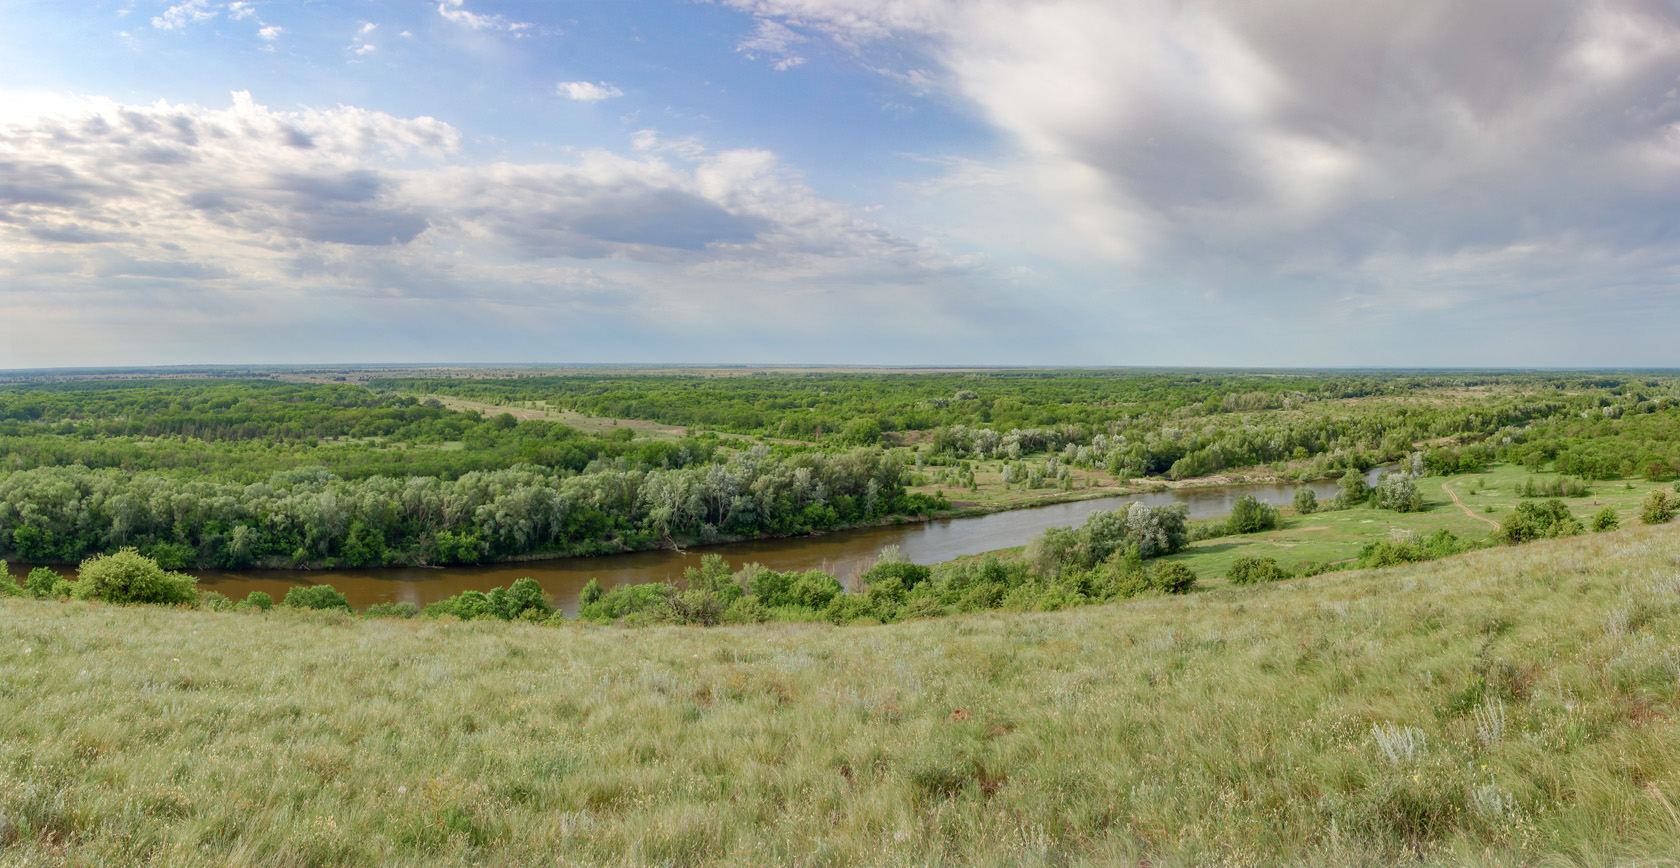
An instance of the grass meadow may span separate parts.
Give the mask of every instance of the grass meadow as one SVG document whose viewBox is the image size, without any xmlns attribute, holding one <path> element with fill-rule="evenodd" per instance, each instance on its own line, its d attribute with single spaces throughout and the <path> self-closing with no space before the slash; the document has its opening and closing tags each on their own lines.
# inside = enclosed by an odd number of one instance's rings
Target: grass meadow
<svg viewBox="0 0 1680 868">
<path fill-rule="evenodd" d="M 1680 865 L 1680 532 L 1632 525 L 1621 531 L 1484 551 L 1430 563 L 1046 613 L 987 613 L 878 627 L 783 624 L 705 630 L 378 620 L 312 613 L 241 614 L 5 599 L 0 608 L 0 865 L 334 866 L 339 865 L 1510 865 Z"/>
</svg>

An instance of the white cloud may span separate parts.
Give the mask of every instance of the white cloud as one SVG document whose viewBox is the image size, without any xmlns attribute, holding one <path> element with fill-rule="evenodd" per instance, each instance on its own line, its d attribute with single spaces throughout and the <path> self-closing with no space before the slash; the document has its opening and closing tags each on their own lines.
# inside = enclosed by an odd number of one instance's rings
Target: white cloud
<svg viewBox="0 0 1680 868">
<path fill-rule="evenodd" d="M 273 25 L 265 25 L 260 27 L 257 34 L 262 40 L 270 42 L 274 41 L 285 32 L 284 28 Z"/>
<path fill-rule="evenodd" d="M 576 101 L 597 101 L 622 96 L 621 90 L 604 82 L 597 84 L 584 81 L 559 82 L 556 89 L 559 96 Z"/>
<path fill-rule="evenodd" d="M 506 334 L 531 332 L 532 347 L 550 347 L 557 334 L 620 334 L 644 352 L 666 352 L 703 329 L 714 335 L 775 331 L 792 353 L 875 310 L 891 310 L 909 341 L 915 319 L 939 318 L 953 335 L 973 335 L 963 323 L 992 309 L 971 274 L 936 249 L 897 236 L 811 189 L 773 154 L 759 150 L 714 150 L 689 140 L 666 142 L 648 132 L 633 156 L 592 149 L 565 163 L 472 163 L 462 154 L 460 131 L 433 118 L 406 118 L 350 107 L 277 112 L 240 93 L 226 109 L 172 104 L 128 105 L 101 99 L 11 100 L 0 118 L 0 366 L 23 363 L 22 352 L 52 351 L 29 336 L 82 310 L 80 332 L 110 352 L 135 352 L 139 328 L 153 341 L 174 341 L 181 329 L 147 312 L 160 306 L 220 335 L 245 334 L 246 344 L 194 345 L 248 359 L 253 347 L 298 346 L 353 323 L 412 354 L 421 335 L 445 335 L 451 322 Z M 596 342 L 596 359 L 627 351 Z"/>
<path fill-rule="evenodd" d="M 355 47 L 353 53 L 359 56 L 364 56 L 373 53 L 377 51 L 377 46 L 365 43 Z"/>
<path fill-rule="evenodd" d="M 437 7 L 440 15 L 453 23 L 467 27 L 473 30 L 499 30 L 516 33 L 530 30 L 534 26 L 527 22 L 511 22 L 500 15 L 487 15 L 474 13 L 465 8 L 464 0 L 442 0 Z"/>
<path fill-rule="evenodd" d="M 779 71 L 784 71 L 804 63 L 806 59 L 794 52 L 794 46 L 806 42 L 807 37 L 778 22 L 767 19 L 758 19 L 753 35 L 742 39 L 737 45 L 736 50 L 752 60 L 767 57 L 772 59 L 772 66 Z"/>
<path fill-rule="evenodd" d="M 254 8 L 250 2 L 234 2 L 227 5 L 227 13 L 230 20 L 242 20 L 248 17 L 253 17 L 256 13 Z"/>
<path fill-rule="evenodd" d="M 152 18 L 151 23 L 154 28 L 168 30 L 179 29 L 189 24 L 210 20 L 216 16 L 220 8 L 220 4 L 211 4 L 206 0 L 187 0 L 187 2 L 168 7 L 162 15 Z"/>
<path fill-rule="evenodd" d="M 358 31 L 358 36 L 365 36 L 377 29 L 378 24 L 370 22 L 363 22 Z"/>
</svg>

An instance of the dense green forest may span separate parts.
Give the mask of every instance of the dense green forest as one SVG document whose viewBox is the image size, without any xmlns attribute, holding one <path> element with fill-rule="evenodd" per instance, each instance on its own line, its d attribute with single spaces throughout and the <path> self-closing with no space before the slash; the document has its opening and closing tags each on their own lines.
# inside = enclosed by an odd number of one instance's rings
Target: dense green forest
<svg viewBox="0 0 1680 868">
<path fill-rule="evenodd" d="M 1680 468 L 1680 392 L 1670 375 L 1644 373 L 1068 371 L 715 373 L 636 373 L 617 370 L 556 376 L 371 378 L 364 382 L 281 382 L 268 377 L 23 379 L 0 386 L 0 552 L 22 562 L 68 562 L 131 545 L 171 567 L 440 564 L 547 555 L 592 554 L 723 539 L 788 534 L 939 512 L 944 485 L 973 485 L 975 461 L 997 462 L 1004 489 L 1073 484 L 1068 469 L 1110 474 L 1109 482 L 1188 479 L 1257 466 L 1280 478 L 1324 478 L 1399 460 L 1438 473 L 1469 472 L 1495 459 L 1592 479 L 1637 475 L 1662 480 Z M 681 425 L 685 436 L 645 436 L 627 427 L 592 434 L 551 419 L 520 419 L 496 408 L 530 406 Z M 440 398 L 471 401 L 481 409 L 449 409 Z"/>
</svg>

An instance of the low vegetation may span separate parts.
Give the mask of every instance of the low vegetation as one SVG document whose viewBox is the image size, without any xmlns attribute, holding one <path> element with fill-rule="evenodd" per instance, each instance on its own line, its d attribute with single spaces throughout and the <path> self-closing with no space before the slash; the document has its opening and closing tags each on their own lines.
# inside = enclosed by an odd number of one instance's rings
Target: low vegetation
<svg viewBox="0 0 1680 868">
<path fill-rule="evenodd" d="M 597 864 L 1425 865 L 1668 864 L 1680 847 L 1674 804 L 1680 797 L 1680 539 L 1671 528 L 1636 525 L 1617 531 L 1482 550 L 1443 560 L 1045 613 L 993 613 L 839 630 L 824 622 L 617 631 L 574 620 L 557 627 L 496 618 L 384 619 L 291 605 L 218 611 L 9 598 L 0 602 L 0 859 L 9 864 L 332 865 Z M 780 602 L 808 577 L 756 575 L 752 594 Z"/>
</svg>

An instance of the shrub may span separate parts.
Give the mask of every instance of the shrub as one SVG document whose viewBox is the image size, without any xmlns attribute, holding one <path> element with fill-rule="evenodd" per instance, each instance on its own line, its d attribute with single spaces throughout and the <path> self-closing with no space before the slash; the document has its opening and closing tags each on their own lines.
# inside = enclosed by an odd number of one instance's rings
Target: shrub
<svg viewBox="0 0 1680 868">
<path fill-rule="evenodd" d="M 1236 534 L 1254 533 L 1275 529 L 1279 523 L 1279 516 L 1276 508 L 1261 501 L 1251 494 L 1243 494 L 1235 502 L 1232 513 L 1227 521 L 1227 526 L 1230 532 Z"/>
<path fill-rule="evenodd" d="M 904 561 L 878 563 L 860 576 L 860 580 L 867 586 L 888 579 L 898 579 L 906 591 L 929 579 L 932 571 L 929 567 L 918 565 Z"/>
<path fill-rule="evenodd" d="M 1182 594 L 1192 590 L 1197 580 L 1197 576 L 1189 566 L 1179 562 L 1156 564 L 1151 579 L 1154 588 L 1170 594 Z"/>
<path fill-rule="evenodd" d="M 603 591 L 598 579 L 592 577 L 580 592 L 580 608 L 587 607 L 597 602 L 603 596 Z"/>
<path fill-rule="evenodd" d="M 830 601 L 826 608 L 826 617 L 832 624 L 841 625 L 874 615 L 870 602 L 864 595 L 854 594 L 839 594 Z"/>
<path fill-rule="evenodd" d="M 93 557 L 82 562 L 79 568 L 80 581 L 74 583 L 77 597 L 114 603 L 143 603 L 173 605 L 192 603 L 198 600 L 196 580 L 191 576 L 165 571 L 153 560 L 142 555 L 134 548 L 125 548 L 113 554 Z"/>
<path fill-rule="evenodd" d="M 1605 506 L 1594 515 L 1591 521 L 1591 529 L 1595 532 L 1602 532 L 1618 529 L 1620 521 L 1617 512 L 1613 507 Z"/>
<path fill-rule="evenodd" d="M 1515 544 L 1535 539 L 1561 537 L 1580 533 L 1583 529 L 1580 523 L 1560 500 L 1549 500 L 1538 504 L 1531 501 L 1518 504 L 1501 529 L 1501 534 L 1507 543 Z"/>
<path fill-rule="evenodd" d="M 1316 493 L 1312 489 L 1305 487 L 1299 487 L 1295 492 L 1293 498 L 1293 506 L 1297 514 L 1304 515 L 1313 514 L 1317 509 L 1318 505 Z"/>
<path fill-rule="evenodd" d="M 589 604 L 580 608 L 579 618 L 595 621 L 612 621 L 635 614 L 649 612 L 664 605 L 666 599 L 676 593 L 676 589 L 667 583 L 647 583 L 620 586 L 608 591 Z"/>
<path fill-rule="evenodd" d="M 737 600 L 728 607 L 723 613 L 722 619 L 723 623 L 744 624 L 762 623 L 770 618 L 770 613 L 767 607 L 756 597 L 749 596 Z"/>
<path fill-rule="evenodd" d="M 1289 576 L 1273 558 L 1250 556 L 1245 556 L 1237 559 L 1227 570 L 1226 577 L 1231 584 L 1244 585 L 1281 580 Z"/>
<path fill-rule="evenodd" d="M 264 611 L 267 611 L 273 608 L 274 604 L 272 596 L 266 592 L 258 591 L 251 591 L 243 602 L 253 608 Z"/>
<path fill-rule="evenodd" d="M 310 585 L 306 586 L 295 586 L 289 589 L 281 604 L 290 608 L 322 610 L 340 610 L 348 612 L 353 610 L 345 596 L 330 585 Z"/>
<path fill-rule="evenodd" d="M 1676 512 L 1675 502 L 1670 499 L 1667 492 L 1660 490 L 1653 490 L 1642 504 L 1641 513 L 1642 522 L 1649 525 L 1663 524 L 1671 520 Z"/>
<path fill-rule="evenodd" d="M 29 572 L 24 581 L 24 590 L 31 596 L 38 598 L 53 598 L 57 596 L 54 592 L 54 588 L 60 581 L 62 577 L 51 569 L 43 567 L 37 567 Z"/>
<path fill-rule="evenodd" d="M 26 591 L 11 578 L 6 561 L 0 559 L 0 597 L 17 596 L 23 596 Z"/>
<path fill-rule="evenodd" d="M 227 611 L 234 608 L 234 602 L 227 596 L 215 591 L 200 591 L 199 606 L 214 612 Z"/>
</svg>

